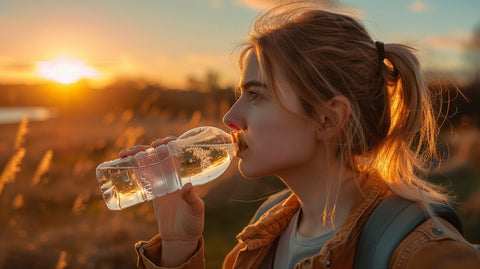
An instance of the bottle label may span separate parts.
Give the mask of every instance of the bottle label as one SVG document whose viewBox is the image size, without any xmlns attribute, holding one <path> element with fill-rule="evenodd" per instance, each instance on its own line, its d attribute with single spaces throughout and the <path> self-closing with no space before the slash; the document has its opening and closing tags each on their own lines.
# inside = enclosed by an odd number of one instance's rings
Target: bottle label
<svg viewBox="0 0 480 269">
<path fill-rule="evenodd" d="M 146 198 L 148 200 L 154 199 L 153 194 L 153 190 L 151 182 L 152 180 L 149 169 L 147 168 L 156 162 L 155 158 L 152 158 L 154 154 L 150 154 L 147 152 L 139 152 L 136 157 L 138 168 L 138 172 L 139 180 L 145 190 Z"/>
</svg>

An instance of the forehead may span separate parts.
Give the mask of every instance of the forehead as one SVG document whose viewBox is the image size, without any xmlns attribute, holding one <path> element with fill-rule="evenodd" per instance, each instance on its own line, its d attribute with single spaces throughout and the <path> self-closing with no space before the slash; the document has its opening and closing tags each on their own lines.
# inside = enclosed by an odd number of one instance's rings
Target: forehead
<svg viewBox="0 0 480 269">
<path fill-rule="evenodd" d="M 246 63 L 245 67 L 242 73 L 241 84 L 252 81 L 256 81 L 258 82 L 265 83 L 265 79 L 262 72 L 257 58 L 255 54 L 256 53 L 250 53 L 246 59 L 245 61 Z"/>
</svg>

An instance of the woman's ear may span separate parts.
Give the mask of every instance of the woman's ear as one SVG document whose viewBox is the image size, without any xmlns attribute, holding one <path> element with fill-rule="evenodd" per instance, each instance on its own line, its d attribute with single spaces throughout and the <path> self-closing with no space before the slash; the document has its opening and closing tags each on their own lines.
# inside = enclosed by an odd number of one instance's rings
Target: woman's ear
<svg viewBox="0 0 480 269">
<path fill-rule="evenodd" d="M 351 112 L 351 108 L 349 100 L 343 96 L 335 96 L 327 102 L 327 113 L 319 115 L 318 121 L 319 125 L 317 129 L 317 138 L 328 139 L 338 134 L 338 133 L 343 127 L 346 122 L 350 116 Z"/>
</svg>

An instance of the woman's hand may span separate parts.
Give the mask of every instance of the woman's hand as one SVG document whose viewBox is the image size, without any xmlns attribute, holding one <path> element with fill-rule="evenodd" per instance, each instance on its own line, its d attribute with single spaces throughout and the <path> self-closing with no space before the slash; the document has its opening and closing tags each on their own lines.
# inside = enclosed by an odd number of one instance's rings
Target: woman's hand
<svg viewBox="0 0 480 269">
<path fill-rule="evenodd" d="M 161 266 L 170 267 L 176 267 L 186 262 L 195 252 L 197 248 L 199 240 L 202 234 L 204 225 L 204 203 L 195 191 L 191 183 L 188 183 L 179 191 L 155 198 L 153 202 L 155 214 L 162 241 Z M 150 148 L 149 146 L 143 145 L 139 145 L 123 150 L 119 154 L 120 157 L 125 157 Z M 168 137 L 164 139 L 157 139 L 151 144 L 151 147 L 158 147 L 176 139 L 175 137 Z"/>
</svg>

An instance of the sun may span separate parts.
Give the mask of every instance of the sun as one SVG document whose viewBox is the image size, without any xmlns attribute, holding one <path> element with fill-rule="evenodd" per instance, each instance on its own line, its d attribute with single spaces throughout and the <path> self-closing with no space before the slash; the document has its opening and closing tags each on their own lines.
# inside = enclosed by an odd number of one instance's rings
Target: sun
<svg viewBox="0 0 480 269">
<path fill-rule="evenodd" d="M 93 78 L 97 76 L 98 72 L 93 68 L 86 65 L 82 62 L 77 60 L 69 59 L 58 59 L 58 60 L 47 62 L 38 62 L 36 70 L 39 75 L 44 78 L 60 83 L 65 84 L 69 84 L 74 83 L 83 78 Z"/>
</svg>

